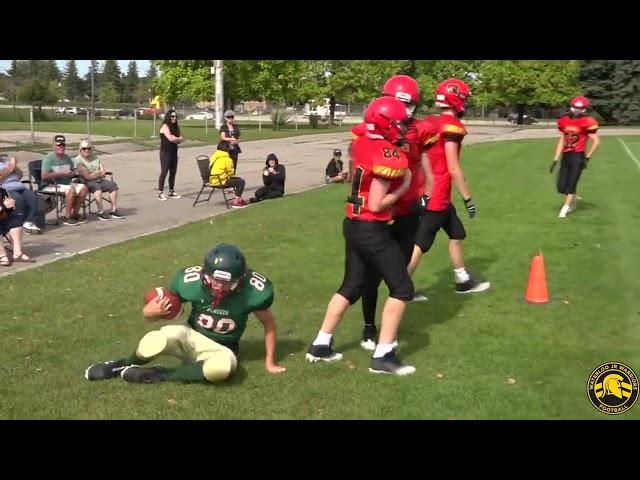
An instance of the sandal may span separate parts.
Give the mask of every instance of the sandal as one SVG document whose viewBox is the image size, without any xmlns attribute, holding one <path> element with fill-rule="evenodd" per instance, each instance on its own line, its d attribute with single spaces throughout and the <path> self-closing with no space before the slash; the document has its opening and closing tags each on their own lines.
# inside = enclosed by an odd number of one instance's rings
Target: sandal
<svg viewBox="0 0 640 480">
<path fill-rule="evenodd" d="M 6 255 L 1 255 L 0 258 L 0 266 L 4 266 L 7 267 L 11 265 L 11 263 L 8 256 Z"/>
<path fill-rule="evenodd" d="M 21 253 L 18 257 L 14 257 L 13 260 L 15 262 L 31 263 L 35 263 L 35 259 L 33 259 L 29 257 L 23 253 Z"/>
</svg>

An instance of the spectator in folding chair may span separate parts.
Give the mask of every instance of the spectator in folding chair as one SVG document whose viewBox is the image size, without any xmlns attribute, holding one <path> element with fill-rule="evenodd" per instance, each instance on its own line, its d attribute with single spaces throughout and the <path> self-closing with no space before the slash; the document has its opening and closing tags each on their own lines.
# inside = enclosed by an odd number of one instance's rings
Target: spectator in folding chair
<svg viewBox="0 0 640 480">
<path fill-rule="evenodd" d="M 118 184 L 113 181 L 106 178 L 107 174 L 102 163 L 101 163 L 94 151 L 91 141 L 86 139 L 81 141 L 79 148 L 81 152 L 74 159 L 74 165 L 77 172 L 85 181 L 90 193 L 94 195 L 98 208 L 98 220 L 107 221 L 112 218 L 121 219 L 125 217 L 117 210 Z M 103 192 L 108 192 L 110 197 L 111 209 L 110 213 L 104 212 L 102 196 Z"/>
<path fill-rule="evenodd" d="M 209 165 L 210 175 L 209 183 L 213 186 L 221 186 L 225 188 L 233 188 L 236 197 L 231 206 L 233 208 L 243 208 L 247 206 L 246 202 L 241 198 L 245 187 L 245 179 L 234 176 L 235 172 L 233 165 L 233 161 L 229 153 L 229 142 L 223 140 L 218 143 L 216 152 L 211 156 Z"/>
<path fill-rule="evenodd" d="M 284 165 L 279 164 L 279 161 L 277 157 L 273 152 L 267 155 L 266 166 L 263 170 L 262 178 L 264 186 L 256 190 L 254 197 L 250 198 L 250 203 L 255 203 L 263 200 L 279 198 L 284 195 L 285 188 L 286 170 Z"/>
<path fill-rule="evenodd" d="M 0 187 L 0 234 L 4 235 L 8 232 L 13 250 L 12 261 L 8 258 L 7 251 L 0 240 L 0 266 L 10 266 L 12 262 L 17 262 L 34 263 L 35 260 L 26 255 L 23 251 L 22 239 L 23 229 L 23 215 L 15 212 L 15 200 L 9 196 L 8 192 Z"/>
<path fill-rule="evenodd" d="M 54 151 L 46 155 L 42 161 L 42 182 L 47 184 L 41 191 L 48 193 L 61 193 L 65 195 L 65 215 L 63 219 L 63 224 L 73 226 L 87 222 L 85 215 L 81 220 L 78 212 L 83 204 L 88 193 L 89 192 L 87 186 L 81 183 L 72 183 L 71 180 L 76 174 L 73 161 L 66 153 L 66 141 L 64 135 L 56 135 L 54 138 Z"/>
<path fill-rule="evenodd" d="M 15 157 L 0 157 L 0 187 L 6 190 L 16 203 L 16 212 L 23 214 L 24 221 L 23 227 L 28 233 L 37 234 L 42 234 L 41 229 L 36 225 L 38 214 L 38 203 L 37 194 L 27 187 L 21 180 L 23 173 L 17 164 Z"/>
</svg>

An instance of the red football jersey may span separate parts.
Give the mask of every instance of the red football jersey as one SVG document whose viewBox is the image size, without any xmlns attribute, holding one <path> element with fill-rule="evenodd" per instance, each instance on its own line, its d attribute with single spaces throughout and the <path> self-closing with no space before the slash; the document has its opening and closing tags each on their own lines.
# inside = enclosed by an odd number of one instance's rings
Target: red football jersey
<svg viewBox="0 0 640 480">
<path fill-rule="evenodd" d="M 372 181 L 375 177 L 392 181 L 389 191 L 390 193 L 401 185 L 408 163 L 406 155 L 396 146 L 384 139 L 372 139 L 364 135 L 352 141 L 352 152 L 354 165 L 351 196 L 346 207 L 346 213 L 349 218 L 365 221 L 391 221 L 391 209 L 379 212 L 371 212 L 368 207 L 368 197 Z"/>
<path fill-rule="evenodd" d="M 598 123 L 596 119 L 590 116 L 571 117 L 570 115 L 564 115 L 558 119 L 558 129 L 562 132 L 564 141 L 562 152 L 585 152 L 587 141 L 589 134 L 596 133 L 598 129 Z"/>
<path fill-rule="evenodd" d="M 393 208 L 393 216 L 402 216 L 410 214 L 416 201 L 424 194 L 425 188 L 425 174 L 421 164 L 421 157 L 424 150 L 424 139 L 428 134 L 428 130 L 424 121 L 411 119 L 405 138 L 406 142 L 401 149 L 407 154 L 408 162 L 408 168 L 411 170 L 412 176 L 408 191 L 397 201 Z"/>
<path fill-rule="evenodd" d="M 458 150 L 460 151 L 463 139 L 467 132 L 465 128 L 456 116 L 446 114 L 432 115 L 423 120 L 422 131 L 422 140 L 428 156 L 433 176 L 434 183 L 427 209 L 431 211 L 446 211 L 451 203 L 452 178 L 449 171 L 445 154 L 445 142 L 453 141 L 458 143 Z"/>
</svg>

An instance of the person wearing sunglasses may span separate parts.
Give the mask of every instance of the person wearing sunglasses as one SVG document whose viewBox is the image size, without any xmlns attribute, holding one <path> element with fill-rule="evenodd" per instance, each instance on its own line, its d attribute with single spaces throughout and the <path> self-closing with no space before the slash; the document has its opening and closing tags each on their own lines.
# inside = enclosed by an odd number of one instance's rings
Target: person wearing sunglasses
<svg viewBox="0 0 640 480">
<path fill-rule="evenodd" d="M 112 218 L 123 219 L 123 216 L 117 209 L 118 185 L 113 181 L 106 179 L 106 173 L 103 164 L 99 161 L 92 144 L 89 139 L 81 140 L 79 148 L 80 154 L 74 158 L 74 164 L 78 173 L 84 180 L 90 192 L 94 195 L 98 208 L 98 220 L 107 221 Z M 112 208 L 110 214 L 104 212 L 102 194 L 104 191 L 109 193 Z"/>
<path fill-rule="evenodd" d="M 64 225 L 73 226 L 88 222 L 85 217 L 80 218 L 79 213 L 80 208 L 89 192 L 87 186 L 81 183 L 72 182 L 72 178 L 76 177 L 76 173 L 73 160 L 66 153 L 66 138 L 59 134 L 54 136 L 54 151 L 46 155 L 42 160 L 41 178 L 43 186 L 42 192 L 46 193 L 65 194 L 65 215 L 62 220 Z"/>
<path fill-rule="evenodd" d="M 225 122 L 220 129 L 220 139 L 229 142 L 229 154 L 233 161 L 234 171 L 237 171 L 238 155 L 242 152 L 238 143 L 241 133 L 239 128 L 235 121 L 235 115 L 233 110 L 227 110 L 224 115 L 225 117 Z"/>
<path fill-rule="evenodd" d="M 158 199 L 165 202 L 167 198 L 178 199 L 182 197 L 174 192 L 178 160 L 178 144 L 182 143 L 184 139 L 180 134 L 180 128 L 178 124 L 178 116 L 175 110 L 171 109 L 166 112 L 160 131 L 160 154 L 161 172 L 159 178 Z M 168 197 L 164 195 L 164 186 L 167 173 L 169 174 L 169 192 Z"/>
</svg>

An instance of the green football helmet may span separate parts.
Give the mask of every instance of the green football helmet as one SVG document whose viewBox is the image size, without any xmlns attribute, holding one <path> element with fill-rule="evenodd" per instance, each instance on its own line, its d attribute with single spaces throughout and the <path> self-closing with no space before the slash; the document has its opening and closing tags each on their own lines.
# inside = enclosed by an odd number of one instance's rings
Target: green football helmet
<svg viewBox="0 0 640 480">
<path fill-rule="evenodd" d="M 237 246 L 223 243 L 214 247 L 208 251 L 204 258 L 203 264 L 202 277 L 203 282 L 216 297 L 223 297 L 237 290 L 246 274 L 247 266 L 245 256 Z"/>
</svg>

